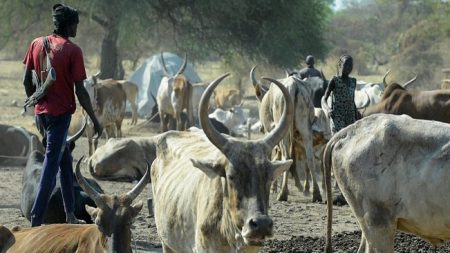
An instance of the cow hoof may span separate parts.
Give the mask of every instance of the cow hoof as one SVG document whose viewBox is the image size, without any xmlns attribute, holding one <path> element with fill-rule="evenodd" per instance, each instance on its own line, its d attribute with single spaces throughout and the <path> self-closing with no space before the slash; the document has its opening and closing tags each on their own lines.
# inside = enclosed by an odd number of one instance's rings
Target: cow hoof
<svg viewBox="0 0 450 253">
<path fill-rule="evenodd" d="M 313 194 L 312 203 L 320 203 L 322 202 L 322 198 L 320 194 L 319 195 Z"/>
<path fill-rule="evenodd" d="M 341 193 L 340 195 L 336 196 L 336 197 L 333 201 L 333 205 L 340 206 L 347 205 L 347 202 L 345 198 Z"/>
<path fill-rule="evenodd" d="M 287 194 L 279 194 L 277 198 L 278 201 L 287 201 L 288 197 Z"/>
</svg>

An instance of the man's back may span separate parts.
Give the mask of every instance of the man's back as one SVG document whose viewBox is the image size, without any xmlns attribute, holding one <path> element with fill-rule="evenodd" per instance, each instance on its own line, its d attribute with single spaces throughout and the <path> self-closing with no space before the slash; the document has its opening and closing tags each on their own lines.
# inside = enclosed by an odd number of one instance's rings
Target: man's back
<svg viewBox="0 0 450 253">
<path fill-rule="evenodd" d="M 312 77 L 318 77 L 322 78 L 321 72 L 316 69 L 313 67 L 308 67 L 301 69 L 298 73 L 298 75 L 300 78 L 301 79 Z"/>
</svg>

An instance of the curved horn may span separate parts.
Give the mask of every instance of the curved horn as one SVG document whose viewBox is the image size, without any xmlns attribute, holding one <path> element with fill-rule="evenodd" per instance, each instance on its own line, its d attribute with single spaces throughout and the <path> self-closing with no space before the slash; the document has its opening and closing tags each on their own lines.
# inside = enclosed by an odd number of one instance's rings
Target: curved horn
<svg viewBox="0 0 450 253">
<path fill-rule="evenodd" d="M 177 76 L 183 73 L 187 65 L 187 55 L 185 52 L 183 64 L 182 65 L 178 71 L 175 75 L 176 76 Z"/>
<path fill-rule="evenodd" d="M 161 62 L 163 69 L 163 74 L 164 76 L 171 77 L 171 76 L 168 71 L 166 67 L 164 59 L 163 52 L 161 52 L 160 56 Z"/>
<path fill-rule="evenodd" d="M 370 98 L 366 90 L 362 91 L 364 92 L 366 99 L 365 103 L 363 103 L 365 104 L 359 107 L 357 107 L 357 109 L 361 109 L 365 108 L 369 105 L 370 101 Z"/>
<path fill-rule="evenodd" d="M 321 76 L 324 81 L 326 80 L 326 78 L 324 74 L 322 68 L 320 72 L 321 74 Z"/>
<path fill-rule="evenodd" d="M 251 70 L 250 73 L 250 78 L 252 81 L 252 83 L 254 87 L 257 86 L 262 86 L 255 77 L 254 71 L 257 66 L 256 64 Z"/>
<path fill-rule="evenodd" d="M 128 198 L 132 201 L 142 192 L 146 185 L 146 184 L 150 182 L 150 165 L 148 161 L 146 161 L 147 166 L 145 174 L 143 176 L 135 187 L 126 194 Z"/>
<path fill-rule="evenodd" d="M 417 77 L 417 74 L 416 76 L 402 85 L 402 87 L 406 88 L 406 87 L 415 81 L 416 81 Z"/>
<path fill-rule="evenodd" d="M 284 73 L 285 71 L 286 78 L 290 76 L 288 69 L 284 68 Z"/>
<path fill-rule="evenodd" d="M 392 70 L 389 69 L 385 74 L 383 78 L 383 83 L 386 88 L 388 85 L 386 82 L 386 78 L 390 72 Z"/>
<path fill-rule="evenodd" d="M 72 142 L 76 142 L 76 140 L 78 140 L 82 135 L 87 125 L 87 118 L 84 118 L 84 120 L 82 128 L 74 135 L 70 137 L 66 140 L 67 143 Z"/>
<path fill-rule="evenodd" d="M 81 174 L 80 169 L 80 164 L 84 156 L 82 156 L 79 160 L 76 165 L 75 174 L 77 180 L 80 186 L 93 201 L 99 206 L 100 203 L 103 203 L 99 200 L 101 199 L 101 195 L 93 188 Z"/>
<path fill-rule="evenodd" d="M 279 123 L 262 141 L 266 143 L 270 148 L 271 151 L 273 147 L 278 144 L 279 141 L 285 136 L 289 129 L 292 125 L 293 118 L 294 106 L 291 98 L 285 86 L 278 81 L 274 79 L 263 77 L 263 79 L 267 80 L 275 84 L 282 91 L 285 102 L 285 105 L 282 116 Z"/>
<path fill-rule="evenodd" d="M 212 144 L 216 146 L 220 150 L 225 153 L 226 148 L 226 144 L 229 142 L 227 138 L 216 130 L 210 121 L 208 115 L 208 107 L 210 98 L 214 90 L 219 83 L 225 78 L 230 75 L 230 73 L 226 73 L 210 83 L 204 92 L 201 98 L 199 106 L 199 114 L 200 124 L 205 134 Z"/>
</svg>

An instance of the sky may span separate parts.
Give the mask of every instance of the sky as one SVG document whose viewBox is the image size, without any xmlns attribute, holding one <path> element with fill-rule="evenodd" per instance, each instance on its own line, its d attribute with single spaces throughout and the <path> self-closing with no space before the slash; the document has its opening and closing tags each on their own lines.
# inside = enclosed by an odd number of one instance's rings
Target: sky
<svg viewBox="0 0 450 253">
<path fill-rule="evenodd" d="M 344 7 L 343 5 L 343 1 L 345 0 L 335 0 L 334 2 L 334 6 L 333 8 L 336 12 L 336 10 L 340 10 Z"/>
</svg>

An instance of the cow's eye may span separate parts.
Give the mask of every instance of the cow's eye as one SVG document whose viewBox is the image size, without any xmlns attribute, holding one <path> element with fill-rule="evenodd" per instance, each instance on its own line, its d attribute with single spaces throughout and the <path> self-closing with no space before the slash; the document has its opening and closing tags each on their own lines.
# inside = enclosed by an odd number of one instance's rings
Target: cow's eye
<svg viewBox="0 0 450 253">
<path fill-rule="evenodd" d="M 228 173 L 227 178 L 229 181 L 233 181 L 235 179 L 235 175 L 233 174 L 229 174 Z"/>
</svg>

